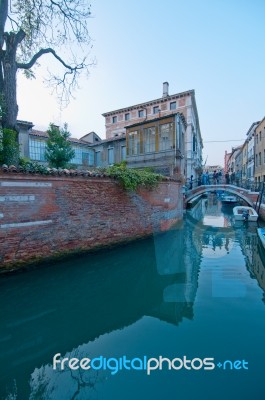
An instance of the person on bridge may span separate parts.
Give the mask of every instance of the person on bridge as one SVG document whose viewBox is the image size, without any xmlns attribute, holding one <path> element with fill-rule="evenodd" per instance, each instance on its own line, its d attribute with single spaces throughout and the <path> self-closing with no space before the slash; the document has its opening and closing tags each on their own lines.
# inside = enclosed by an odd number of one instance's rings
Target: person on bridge
<svg viewBox="0 0 265 400">
<path fill-rule="evenodd" d="M 203 172 L 202 177 L 202 185 L 206 185 L 207 183 L 207 176 L 205 172 Z"/>
<path fill-rule="evenodd" d="M 190 183 L 189 187 L 190 191 L 193 187 L 193 175 L 191 175 L 190 179 Z"/>
<path fill-rule="evenodd" d="M 214 170 L 213 177 L 213 183 L 215 186 L 218 182 L 218 175 L 216 171 L 217 170 Z"/>
<path fill-rule="evenodd" d="M 209 174 L 207 170 L 206 172 L 206 185 L 209 185 L 210 183 Z"/>
</svg>

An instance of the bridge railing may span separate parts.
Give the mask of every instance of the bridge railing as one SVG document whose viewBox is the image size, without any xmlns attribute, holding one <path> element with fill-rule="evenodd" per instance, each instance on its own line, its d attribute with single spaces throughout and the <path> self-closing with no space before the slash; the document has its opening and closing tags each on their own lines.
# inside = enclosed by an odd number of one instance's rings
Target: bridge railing
<svg viewBox="0 0 265 400">
<path fill-rule="evenodd" d="M 206 182 L 203 182 L 202 179 L 195 179 L 191 181 L 190 179 L 186 180 L 185 184 L 183 187 L 183 193 L 188 192 L 193 189 L 199 186 L 205 185 L 226 184 L 232 185 L 249 190 L 253 192 L 261 192 L 263 187 L 263 182 L 255 182 L 249 179 L 228 179 L 230 180 L 224 179 L 226 178 L 222 176 L 215 179 L 212 178 L 214 177 L 209 177 Z"/>
</svg>

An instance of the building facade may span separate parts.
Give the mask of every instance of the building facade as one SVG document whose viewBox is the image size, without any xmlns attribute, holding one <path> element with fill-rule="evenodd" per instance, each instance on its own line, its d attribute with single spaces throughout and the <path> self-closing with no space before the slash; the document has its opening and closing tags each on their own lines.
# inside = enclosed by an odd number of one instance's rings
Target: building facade
<svg viewBox="0 0 265 400">
<path fill-rule="evenodd" d="M 124 134 L 123 136 L 110 138 L 110 139 L 103 140 L 91 146 L 94 151 L 94 156 L 95 164 L 94 162 L 95 167 L 106 167 L 126 161 L 126 138 Z"/>
<path fill-rule="evenodd" d="M 247 181 L 251 184 L 255 183 L 254 182 L 254 178 L 255 160 L 254 162 L 255 156 L 255 130 L 259 123 L 260 122 L 254 122 L 249 129 L 246 135 L 247 135 L 247 169 L 246 173 Z"/>
<path fill-rule="evenodd" d="M 230 176 L 234 171 L 236 175 L 236 183 L 241 185 L 247 188 L 254 189 L 255 185 L 265 180 L 265 117 L 263 120 L 252 123 L 252 124 L 246 134 L 247 137 L 243 145 L 232 149 L 231 153 L 225 152 L 224 162 L 225 166 L 225 171 L 230 173 Z"/>
<path fill-rule="evenodd" d="M 227 153 L 229 152 L 225 151 L 224 162 L 224 174 L 225 174 L 229 172 L 229 164 L 228 166 L 229 160 L 230 158 L 232 153 Z"/>
<path fill-rule="evenodd" d="M 264 116 L 263 120 L 258 123 L 255 129 L 255 171 L 254 175 L 255 183 L 265 182 L 265 118 Z"/>
<path fill-rule="evenodd" d="M 33 129 L 34 125 L 30 122 L 24 121 L 18 121 L 19 133 L 18 137 L 20 149 L 20 156 L 27 159 L 38 162 L 42 164 L 47 164 L 45 157 L 46 144 L 48 139 L 48 132 Z M 101 140 L 99 136 L 94 132 L 91 132 L 80 139 L 69 138 L 72 147 L 75 152 L 75 156 L 73 158 L 69 163 L 73 165 L 73 167 L 79 168 L 94 167 L 94 150 L 92 147 L 93 142 L 99 143 Z"/>
<path fill-rule="evenodd" d="M 127 126 L 126 129 L 127 161 L 128 167 L 137 168 L 150 167 L 158 173 L 169 176 L 184 177 L 184 168 L 185 140 L 186 122 L 184 116 L 178 112 L 170 115 L 141 122 Z"/>
<path fill-rule="evenodd" d="M 247 182 L 247 178 L 248 160 L 248 141 L 246 140 L 242 146 L 241 157 L 241 159 L 242 164 L 240 167 L 239 164 L 237 169 L 241 171 L 241 178 L 243 183 L 245 184 Z M 238 164 L 240 161 L 240 160 L 238 160 Z M 236 175 L 239 176 L 239 175 L 240 174 Z M 237 174 L 237 171 L 236 172 Z"/>
<path fill-rule="evenodd" d="M 169 86 L 167 82 L 163 82 L 163 93 L 162 97 L 154 100 L 105 113 L 103 115 L 105 119 L 106 135 L 107 139 L 114 137 L 122 136 L 126 134 L 126 127 L 138 124 L 142 124 L 158 118 L 162 118 L 169 115 L 182 114 L 186 122 L 184 154 L 185 159 L 183 172 L 186 177 L 193 175 L 194 179 L 198 177 L 202 169 L 202 150 L 203 146 L 196 103 L 194 90 L 184 92 L 172 95 L 169 95 L 168 90 Z"/>
<path fill-rule="evenodd" d="M 240 173 L 240 180 L 241 178 L 241 174 L 240 172 L 242 169 L 241 165 L 239 165 L 239 160 L 242 160 L 242 145 L 235 148 L 232 148 L 232 152 L 231 152 L 229 157 L 227 161 L 227 173 L 231 174 L 230 175 L 238 173 Z"/>
</svg>

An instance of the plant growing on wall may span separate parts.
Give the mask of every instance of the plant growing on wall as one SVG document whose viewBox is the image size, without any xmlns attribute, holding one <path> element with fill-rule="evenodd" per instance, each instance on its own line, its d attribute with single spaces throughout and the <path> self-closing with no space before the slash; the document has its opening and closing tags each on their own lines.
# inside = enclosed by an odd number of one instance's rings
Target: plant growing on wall
<svg viewBox="0 0 265 400">
<path fill-rule="evenodd" d="M 78 77 L 82 71 L 87 71 L 91 63 L 87 63 L 87 55 L 91 47 L 91 39 L 88 32 L 87 22 L 90 15 L 90 4 L 85 0 L 0 0 L 0 95 L 2 115 L 2 127 L 17 131 L 16 121 L 18 113 L 17 96 L 17 72 L 22 70 L 27 78 L 35 78 L 33 68 L 37 66 L 41 57 L 49 54 L 57 62 L 58 68 L 56 72 L 49 72 L 47 80 L 56 92 L 63 103 L 68 101 L 77 84 Z"/>
<path fill-rule="evenodd" d="M 47 132 L 49 136 L 45 153 L 45 157 L 51 167 L 60 168 L 66 168 L 67 164 L 75 155 L 75 151 L 72 149 L 71 144 L 68 139 L 70 138 L 70 134 L 67 124 L 64 124 L 64 127 L 61 129 L 51 123 Z"/>
<path fill-rule="evenodd" d="M 109 176 L 114 178 L 120 181 L 123 187 L 128 190 L 136 190 L 139 186 L 143 186 L 151 188 L 155 187 L 158 183 L 158 182 L 162 180 L 163 176 L 159 174 L 152 172 L 147 169 L 134 169 L 126 167 L 126 163 L 122 162 L 121 164 L 116 164 L 110 167 L 106 168 L 105 173 Z"/>
</svg>

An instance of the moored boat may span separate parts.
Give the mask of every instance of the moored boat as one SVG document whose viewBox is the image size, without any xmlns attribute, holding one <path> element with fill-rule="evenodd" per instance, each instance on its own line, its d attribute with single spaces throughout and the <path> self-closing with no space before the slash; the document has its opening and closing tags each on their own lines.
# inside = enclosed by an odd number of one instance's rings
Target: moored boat
<svg viewBox="0 0 265 400">
<path fill-rule="evenodd" d="M 232 196 L 226 195 L 227 196 L 223 196 L 221 199 L 222 203 L 227 204 L 234 204 L 238 202 L 237 198 L 236 196 Z"/>
<path fill-rule="evenodd" d="M 265 228 L 257 228 L 257 232 L 263 246 L 265 249 Z"/>
<path fill-rule="evenodd" d="M 233 212 L 234 218 L 236 221 L 246 221 L 253 222 L 257 221 L 258 217 L 258 215 L 256 211 L 251 207 L 243 206 L 237 206 L 233 208 Z"/>
</svg>

